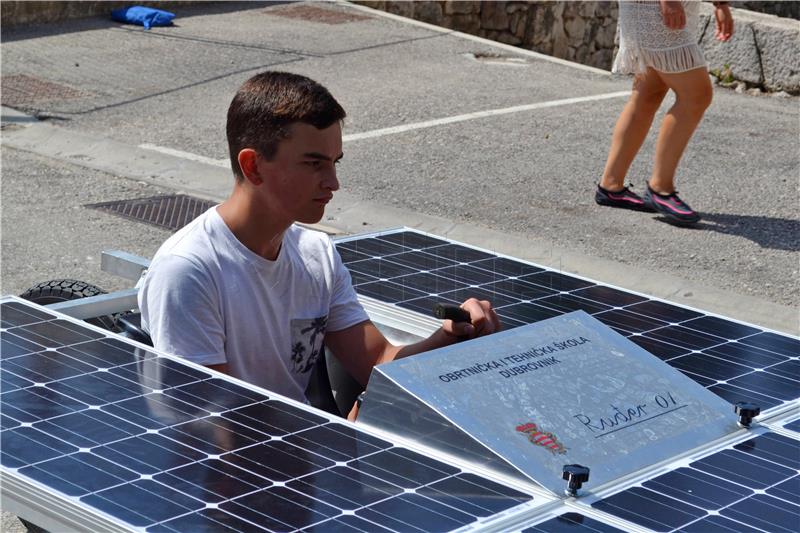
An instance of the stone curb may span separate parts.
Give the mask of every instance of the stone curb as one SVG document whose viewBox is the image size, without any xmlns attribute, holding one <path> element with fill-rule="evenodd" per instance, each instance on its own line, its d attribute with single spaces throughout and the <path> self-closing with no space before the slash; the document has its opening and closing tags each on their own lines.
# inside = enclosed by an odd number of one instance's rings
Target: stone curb
<svg viewBox="0 0 800 533">
<path fill-rule="evenodd" d="M 800 93 L 800 21 L 739 9 L 732 9 L 734 24 L 734 34 L 729 42 L 718 42 L 714 37 L 715 26 L 714 17 L 714 7 L 703 3 L 701 10 L 703 31 L 700 40 L 710 71 L 722 72 L 730 68 L 733 79 L 764 88 L 771 91 L 784 91 L 794 94 Z"/>
</svg>

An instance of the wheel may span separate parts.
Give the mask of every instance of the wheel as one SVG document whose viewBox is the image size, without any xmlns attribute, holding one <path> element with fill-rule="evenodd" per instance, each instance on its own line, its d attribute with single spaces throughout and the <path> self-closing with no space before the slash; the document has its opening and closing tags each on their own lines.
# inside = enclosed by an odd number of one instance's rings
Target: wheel
<svg viewBox="0 0 800 533">
<path fill-rule="evenodd" d="M 20 297 L 40 305 L 45 305 L 84 298 L 101 294 L 107 294 L 104 290 L 94 285 L 74 279 L 59 279 L 39 283 L 21 294 Z M 106 315 L 94 318 L 87 319 L 86 322 L 113 332 L 118 332 L 115 317 L 110 315 Z"/>
<path fill-rule="evenodd" d="M 48 533 L 46 530 L 28 521 L 18 517 L 17 518 L 26 529 L 28 533 Z"/>
</svg>

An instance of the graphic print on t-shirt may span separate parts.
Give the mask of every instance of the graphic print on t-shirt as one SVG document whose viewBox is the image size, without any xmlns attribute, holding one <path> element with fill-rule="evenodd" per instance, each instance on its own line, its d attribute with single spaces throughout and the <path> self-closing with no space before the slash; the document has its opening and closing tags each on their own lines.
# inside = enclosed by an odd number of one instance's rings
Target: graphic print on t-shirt
<svg viewBox="0 0 800 533">
<path fill-rule="evenodd" d="M 323 343 L 327 320 L 327 316 L 317 317 L 319 318 L 307 319 L 291 319 L 291 336 L 292 340 L 291 359 L 293 363 L 293 371 L 297 373 L 305 373 L 311 370 L 323 349 Z"/>
</svg>

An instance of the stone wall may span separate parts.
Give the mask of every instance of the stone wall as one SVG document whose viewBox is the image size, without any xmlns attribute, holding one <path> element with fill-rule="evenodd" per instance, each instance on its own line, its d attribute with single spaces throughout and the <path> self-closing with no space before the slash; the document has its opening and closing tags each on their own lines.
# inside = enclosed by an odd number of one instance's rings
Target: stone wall
<svg viewBox="0 0 800 533">
<path fill-rule="evenodd" d="M 794 0 L 781 0 L 779 1 L 734 1 L 730 2 L 731 7 L 744 9 L 757 12 L 774 15 L 781 17 L 792 18 L 796 20 L 800 20 L 800 1 Z"/>
<path fill-rule="evenodd" d="M 561 58 L 604 69 L 610 69 L 613 59 L 617 14 L 617 1 L 576 2 L 526 1 L 419 1 L 362 1 L 358 3 L 399 15 L 411 18 Z"/>
<path fill-rule="evenodd" d="M 618 14 L 617 2 L 513 1 L 373 1 L 357 2 L 377 9 L 576 62 L 607 70 L 612 67 Z M 722 43 L 714 39 L 713 5 L 702 2 L 699 40 L 711 70 L 724 83 L 747 89 L 752 88 L 800 94 L 800 21 L 734 8 L 735 33 L 731 41 Z M 764 11 L 780 9 L 783 2 L 737 2 L 732 4 L 757 4 Z M 800 2 L 789 2 L 800 6 Z"/>
</svg>

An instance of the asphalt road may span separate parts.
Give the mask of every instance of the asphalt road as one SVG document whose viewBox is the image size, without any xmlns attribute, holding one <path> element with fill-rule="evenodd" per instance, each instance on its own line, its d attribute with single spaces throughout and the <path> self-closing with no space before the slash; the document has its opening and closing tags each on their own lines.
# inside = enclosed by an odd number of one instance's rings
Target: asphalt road
<svg viewBox="0 0 800 533">
<path fill-rule="evenodd" d="M 613 124 L 626 98 L 620 96 L 552 105 L 568 98 L 600 96 L 630 89 L 629 80 L 551 62 L 535 56 L 342 5 L 316 6 L 297 19 L 296 6 L 230 3 L 179 9 L 176 26 L 145 31 L 98 18 L 3 31 L 2 46 L 3 103 L 46 120 L 32 126 L 4 118 L 2 158 L 2 256 L 0 293 L 17 294 L 39 281 L 70 277 L 87 280 L 112 291 L 130 283 L 99 271 L 99 252 L 115 248 L 150 257 L 169 232 L 86 208 L 85 204 L 196 189 L 210 198 L 222 198 L 231 183 L 227 170 L 140 148 L 143 143 L 218 160 L 225 159 L 224 116 L 235 89 L 252 74 L 270 68 L 306 74 L 326 84 L 348 111 L 345 136 L 459 116 L 455 121 L 346 141 L 340 175 L 343 187 L 323 223 L 343 233 L 406 224 L 622 286 L 796 334 L 800 301 L 798 188 L 800 175 L 800 99 L 742 95 L 721 88 L 682 161 L 678 185 L 685 198 L 704 214 L 704 222 L 693 229 L 672 227 L 653 215 L 600 208 L 593 203 L 593 188 L 602 170 Z M 655 135 L 650 136 L 632 169 L 630 179 L 642 190 L 649 168 Z M 471 55 L 480 52 L 519 58 L 522 62 L 478 61 Z M 71 152 L 52 142 L 49 129 L 30 130 L 48 125 L 72 143 Z M 530 106 L 484 117 L 468 114 Z M 3 515 L 3 531 L 15 531 L 11 516 Z"/>
<path fill-rule="evenodd" d="M 88 281 L 110 291 L 129 287 L 131 282 L 100 271 L 100 251 L 118 249 L 148 257 L 152 256 L 161 242 L 170 235 L 170 231 L 107 214 L 84 206 L 110 199 L 138 198 L 167 193 L 166 189 L 4 147 L 2 151 L 3 175 L 2 243 L 3 261 L 3 294 L 18 294 L 38 282 L 62 278 L 75 278 Z"/>
<path fill-rule="evenodd" d="M 346 142 L 340 173 L 344 190 L 360 200 L 407 213 L 410 223 L 427 214 L 474 227 L 475 243 L 503 250 L 480 236 L 491 230 L 541 247 L 556 265 L 619 285 L 647 277 L 647 291 L 673 277 L 727 293 L 778 304 L 791 314 L 800 304 L 798 190 L 800 107 L 798 98 L 755 97 L 721 89 L 684 158 L 677 183 L 684 197 L 705 215 L 704 222 L 694 229 L 676 228 L 651 215 L 600 208 L 593 203 L 593 188 L 602 170 L 613 124 L 626 98 L 618 97 L 510 112 Z M 145 143 L 220 160 L 225 159 L 224 114 L 232 94 L 242 81 L 264 68 L 279 68 L 309 75 L 325 83 L 349 111 L 344 134 L 349 135 L 472 113 L 628 91 L 629 80 L 565 66 L 470 39 L 340 5 L 312 8 L 302 20 L 291 16 L 299 6 L 248 4 L 190 7 L 178 15 L 177 26 L 146 31 L 97 18 L 3 32 L 3 77 L 26 76 L 72 89 L 53 93 L 41 88 L 37 98 L 4 96 L 3 102 L 39 116 L 65 130 L 111 139 L 135 148 Z M 34 276 L 30 249 L 5 255 L 3 292 L 14 292 L 45 274 Z M 652 134 L 630 172 L 630 180 L 643 190 L 655 140 Z M 516 56 L 525 61 L 513 65 L 475 60 L 470 53 Z M 123 198 L 127 188 L 91 187 L 109 200 Z M 6 218 L 4 241 L 17 239 L 19 221 Z M 593 269 L 592 259 L 614 262 L 616 269 Z M 666 290 L 658 296 L 681 298 L 694 290 Z M 321 22 L 327 12 L 345 20 L 338 25 Z M 563 251 L 586 259 L 575 264 L 562 258 Z M 66 276 L 74 271 L 74 260 L 61 264 Z M 626 276 L 626 269 L 645 271 L 650 275 Z M 14 213 L 11 197 L 4 196 L 4 208 Z M 130 232 L 148 234 L 149 228 L 134 225 Z M 45 147 L 24 147 L 53 157 Z M 129 240 L 117 232 L 118 248 Z M 6 145 L 14 147 L 12 132 L 8 132 Z M 18 272 L 32 275 L 16 282 Z"/>
</svg>

